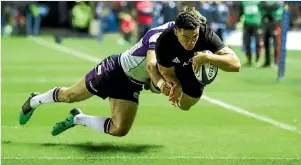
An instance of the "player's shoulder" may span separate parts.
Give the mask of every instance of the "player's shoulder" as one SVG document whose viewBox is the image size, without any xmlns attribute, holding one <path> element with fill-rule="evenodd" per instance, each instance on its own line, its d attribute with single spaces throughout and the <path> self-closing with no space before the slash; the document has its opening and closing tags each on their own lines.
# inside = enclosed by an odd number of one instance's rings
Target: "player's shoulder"
<svg viewBox="0 0 301 165">
<path fill-rule="evenodd" d="M 145 34 L 152 34 L 161 33 L 167 29 L 172 28 L 174 25 L 174 21 L 170 22 L 168 22 L 162 25 L 158 26 L 154 28 L 152 28 Z"/>
<path fill-rule="evenodd" d="M 164 30 L 158 39 L 158 43 L 159 45 L 163 44 L 164 45 L 168 45 L 173 43 L 173 41 L 178 41 L 175 39 L 176 37 L 174 34 L 174 24 L 171 24 L 169 27 Z"/>
<path fill-rule="evenodd" d="M 175 48 L 175 45 L 173 41 L 177 41 L 176 37 L 173 30 L 174 28 L 174 22 L 169 22 L 169 26 L 161 33 L 157 40 L 155 48 L 156 52 L 157 55 L 163 58 L 167 58 L 173 54 L 169 52 L 173 51 L 175 50 L 170 48 Z M 164 56 L 164 57 L 162 56 L 163 54 Z"/>
<path fill-rule="evenodd" d="M 175 22 L 168 22 L 164 24 L 157 27 L 151 29 L 145 34 L 144 38 L 149 39 L 147 40 L 152 39 L 152 41 L 155 37 L 156 39 L 167 29 L 173 27 L 174 23 Z"/>
<path fill-rule="evenodd" d="M 213 30 L 209 25 L 205 24 L 201 24 L 199 32 L 199 35 L 203 38 L 207 38 L 210 34 L 211 36 L 214 31 Z"/>
<path fill-rule="evenodd" d="M 215 52 L 220 49 L 226 46 L 224 44 L 218 36 L 210 26 L 205 24 L 202 24 L 200 28 L 199 39 L 197 45 L 197 49 L 206 50 L 210 50 L 211 52 Z"/>
<path fill-rule="evenodd" d="M 174 21 L 171 21 L 166 23 L 151 29 L 152 30 L 164 30 L 169 28 L 174 27 L 175 23 Z"/>
<path fill-rule="evenodd" d="M 211 42 L 214 40 L 216 40 L 216 37 L 218 37 L 214 31 L 209 25 L 205 24 L 201 24 L 199 32 L 199 38 L 198 42 L 204 44 Z"/>
</svg>

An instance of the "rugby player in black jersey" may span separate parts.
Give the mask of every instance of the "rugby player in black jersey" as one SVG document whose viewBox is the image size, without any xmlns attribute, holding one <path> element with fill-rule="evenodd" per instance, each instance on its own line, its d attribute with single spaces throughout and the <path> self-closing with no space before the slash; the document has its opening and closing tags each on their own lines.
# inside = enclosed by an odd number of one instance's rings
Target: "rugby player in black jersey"
<svg viewBox="0 0 301 165">
<path fill-rule="evenodd" d="M 177 106 L 183 110 L 189 110 L 193 105 L 197 103 L 203 93 L 204 87 L 196 78 L 193 71 L 194 69 L 198 70 L 202 64 L 211 63 L 221 69 L 228 72 L 238 72 L 240 69 L 240 61 L 233 50 L 226 46 L 210 27 L 205 24 L 206 18 L 193 8 L 184 7 L 177 16 L 174 26 L 166 29 L 164 31 L 157 40 L 155 50 L 158 66 L 158 68 L 164 79 L 160 81 L 172 84 L 172 87 L 170 91 L 169 98 L 172 104 Z M 204 50 L 209 50 L 214 54 L 204 53 Z"/>
</svg>

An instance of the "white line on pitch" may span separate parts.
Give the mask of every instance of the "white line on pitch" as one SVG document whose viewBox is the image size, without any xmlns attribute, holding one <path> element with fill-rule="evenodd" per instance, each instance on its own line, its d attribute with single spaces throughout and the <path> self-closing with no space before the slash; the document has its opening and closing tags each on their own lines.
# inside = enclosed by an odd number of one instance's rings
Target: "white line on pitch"
<svg viewBox="0 0 301 165">
<path fill-rule="evenodd" d="M 233 111 L 240 114 L 251 117 L 259 120 L 273 125 L 282 129 L 283 129 L 295 132 L 299 134 L 301 134 L 301 129 L 300 131 L 297 127 L 293 126 L 280 122 L 277 121 L 267 117 L 254 113 L 248 111 L 243 109 L 226 103 L 216 99 L 211 98 L 205 95 L 203 95 L 202 98 L 203 99 L 214 104 L 219 105 L 219 106 L 231 111 Z"/>
<path fill-rule="evenodd" d="M 81 77 L 54 77 L 56 78 L 50 77 L 31 77 L 33 78 L 25 77 L 12 77 L 8 78 L 4 79 L 6 80 L 2 80 L 2 83 L 14 83 L 12 84 L 19 83 L 34 83 L 32 84 L 41 83 L 45 83 L 49 82 L 56 83 L 73 83 L 77 82 L 80 78 Z"/>
<path fill-rule="evenodd" d="M 40 157 L 3 157 L 0 159 L 5 160 L 28 160 L 32 159 L 37 160 L 92 160 L 111 159 L 115 160 L 117 159 L 136 160 L 140 160 L 144 159 L 146 160 L 150 159 L 155 160 L 168 160 L 183 159 L 187 159 L 212 160 L 301 160 L 301 158 L 285 157 L 241 157 L 221 156 L 132 156 L 134 157 L 126 156 L 114 156 L 110 157 L 106 156 L 102 157 L 76 157 L 68 156 L 64 157 L 52 156 L 42 156 Z"/>
<path fill-rule="evenodd" d="M 10 128 L 18 129 L 22 127 L 18 126 L 11 126 L 5 125 L 1 125 L 1 128 L 9 128 L 12 129 Z"/>
<path fill-rule="evenodd" d="M 50 42 L 46 40 L 39 38 L 33 37 L 28 38 L 35 42 L 43 46 L 51 48 L 55 50 L 58 50 L 65 53 L 82 59 L 88 61 L 95 63 L 100 62 L 100 59 L 89 55 L 81 52 L 74 49 L 70 48 L 60 45 L 53 43 L 55 42 Z"/>
<path fill-rule="evenodd" d="M 270 124 L 282 129 L 287 130 L 301 134 L 301 130 L 294 126 L 289 125 L 264 116 L 254 113 L 250 112 L 246 110 L 226 103 L 222 101 L 211 98 L 203 94 L 202 99 L 203 99 L 211 103 L 215 104 L 224 108 L 231 111 L 250 117 Z M 38 44 L 42 45 L 43 46 L 57 50 L 82 59 L 96 63 L 100 61 L 101 60 L 94 57 L 89 55 L 78 51 L 74 49 L 70 48 L 60 45 L 54 43 L 40 38 L 29 38 Z"/>
</svg>

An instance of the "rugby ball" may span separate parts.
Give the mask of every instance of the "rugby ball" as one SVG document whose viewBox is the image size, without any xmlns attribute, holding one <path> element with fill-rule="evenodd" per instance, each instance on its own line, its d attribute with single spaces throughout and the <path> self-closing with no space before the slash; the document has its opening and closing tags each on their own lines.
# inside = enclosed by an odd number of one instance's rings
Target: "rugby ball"
<svg viewBox="0 0 301 165">
<path fill-rule="evenodd" d="M 218 67 L 217 67 L 214 65 L 210 63 L 207 63 L 202 65 L 198 72 L 194 70 L 194 73 L 197 80 L 202 84 L 207 85 L 213 82 L 217 75 L 218 71 Z M 207 50 L 206 52 L 212 53 L 211 52 Z"/>
</svg>

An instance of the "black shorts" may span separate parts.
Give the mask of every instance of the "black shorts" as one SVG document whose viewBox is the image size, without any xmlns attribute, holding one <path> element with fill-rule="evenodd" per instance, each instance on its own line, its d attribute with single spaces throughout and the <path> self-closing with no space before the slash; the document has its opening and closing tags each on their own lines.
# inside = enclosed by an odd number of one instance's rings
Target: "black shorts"
<svg viewBox="0 0 301 165">
<path fill-rule="evenodd" d="M 112 98 L 133 101 L 139 104 L 139 94 L 142 89 L 142 85 L 137 84 L 135 83 L 127 77 L 122 68 L 119 61 L 119 55 L 111 55 L 103 60 L 94 68 L 86 74 L 86 87 L 91 94 L 96 95 L 104 99 L 108 97 Z"/>
<path fill-rule="evenodd" d="M 192 67 L 191 63 L 188 65 L 183 67 L 179 66 L 176 66 L 175 69 L 175 73 L 178 80 L 180 81 L 182 88 L 183 93 L 184 93 L 194 98 L 198 98 L 202 96 L 203 92 L 205 86 L 199 82 L 196 78 L 192 69 Z"/>
</svg>

